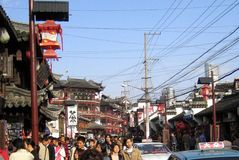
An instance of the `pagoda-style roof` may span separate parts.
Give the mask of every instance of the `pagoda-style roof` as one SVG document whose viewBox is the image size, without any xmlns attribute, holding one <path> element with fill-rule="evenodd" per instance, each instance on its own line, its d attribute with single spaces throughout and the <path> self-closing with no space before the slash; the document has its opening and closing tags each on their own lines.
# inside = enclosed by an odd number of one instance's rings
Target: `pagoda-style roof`
<svg viewBox="0 0 239 160">
<path fill-rule="evenodd" d="M 7 15 L 2 6 L 0 6 L 0 20 L 1 24 L 0 26 L 5 27 L 6 27 L 7 30 L 10 35 L 10 37 L 19 42 L 26 41 L 30 40 L 29 39 L 29 25 L 27 24 L 16 22 L 11 21 L 9 17 Z"/>
<path fill-rule="evenodd" d="M 0 23 L 1 21 L 0 26 L 2 27 L 6 27 L 7 30 L 11 38 L 15 38 L 13 39 L 17 40 L 17 33 L 13 25 L 12 26 L 12 22 L 11 22 L 9 17 L 7 15 L 5 11 L 1 5 L 0 6 Z"/>
<path fill-rule="evenodd" d="M 55 83 L 54 88 L 70 88 L 87 89 L 92 89 L 100 91 L 102 91 L 104 87 L 103 87 L 101 83 L 97 83 L 91 80 L 88 81 L 84 79 L 77 79 L 69 78 L 66 80 L 60 80 L 56 85 Z"/>
<path fill-rule="evenodd" d="M 29 25 L 25 23 L 16 22 L 12 21 L 12 25 L 13 25 L 16 31 L 18 39 L 18 41 L 28 41 L 29 39 Z"/>
</svg>

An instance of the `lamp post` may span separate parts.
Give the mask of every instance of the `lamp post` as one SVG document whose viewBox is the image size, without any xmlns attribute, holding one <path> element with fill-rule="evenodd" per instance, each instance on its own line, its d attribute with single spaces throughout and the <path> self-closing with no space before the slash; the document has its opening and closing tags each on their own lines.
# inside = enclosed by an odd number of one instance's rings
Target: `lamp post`
<svg viewBox="0 0 239 160">
<path fill-rule="evenodd" d="M 38 127 L 38 115 L 37 96 L 37 92 L 36 73 L 36 63 L 35 44 L 35 27 L 33 11 L 33 0 L 29 0 L 29 21 L 30 39 L 30 50 L 31 58 L 30 62 L 31 70 L 31 110 L 32 122 L 31 120 L 32 126 L 32 137 L 35 144 L 38 144 Z"/>
<path fill-rule="evenodd" d="M 213 117 L 212 115 L 213 121 L 213 141 L 216 141 L 216 110 L 215 97 L 214 82 L 213 75 L 213 71 L 211 71 L 211 77 L 199 77 L 198 82 L 198 84 L 210 84 L 211 82 L 212 86 L 212 95 L 213 111 Z"/>
</svg>

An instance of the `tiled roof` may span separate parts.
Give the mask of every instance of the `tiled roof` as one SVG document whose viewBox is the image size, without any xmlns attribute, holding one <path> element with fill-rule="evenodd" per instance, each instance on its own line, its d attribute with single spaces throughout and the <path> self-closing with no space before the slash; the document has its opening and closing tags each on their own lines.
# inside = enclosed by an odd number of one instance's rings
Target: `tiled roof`
<svg viewBox="0 0 239 160">
<path fill-rule="evenodd" d="M 222 100 L 217 103 L 216 104 L 216 112 L 218 113 L 232 110 L 238 107 L 239 103 L 239 94 L 234 94 L 236 95 L 232 95 L 224 97 Z M 194 115 L 196 116 L 200 116 L 212 114 L 213 110 L 213 106 L 209 106 L 211 107 L 207 108 L 200 112 Z"/>
<path fill-rule="evenodd" d="M 90 89 L 95 89 L 101 91 L 103 90 L 103 86 L 99 83 L 97 83 L 93 81 L 92 80 L 88 81 L 84 79 L 76 79 L 68 78 L 68 80 L 63 80 L 59 81 L 59 83 L 53 86 L 55 87 L 62 88 L 60 87 L 65 88 L 75 88 Z"/>
<path fill-rule="evenodd" d="M 11 22 L 9 17 L 7 15 L 5 11 L 1 5 L 0 6 L 0 20 L 1 24 L 0 25 L 4 27 L 6 27 L 6 28 L 8 31 L 11 37 L 13 36 L 16 40 L 17 38 L 17 33 L 14 27 Z"/>
</svg>

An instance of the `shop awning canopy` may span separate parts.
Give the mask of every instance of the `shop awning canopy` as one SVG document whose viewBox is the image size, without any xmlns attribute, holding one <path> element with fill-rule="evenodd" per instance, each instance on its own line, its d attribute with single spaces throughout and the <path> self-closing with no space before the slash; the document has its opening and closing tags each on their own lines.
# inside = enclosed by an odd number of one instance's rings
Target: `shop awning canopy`
<svg viewBox="0 0 239 160">
<path fill-rule="evenodd" d="M 239 105 L 239 94 L 234 94 L 236 95 L 232 95 L 224 97 L 222 100 L 217 103 L 216 104 L 216 112 L 218 113 L 222 112 L 229 111 L 236 109 Z M 212 114 L 213 110 L 213 106 L 209 106 L 211 107 L 207 108 L 200 112 L 194 115 L 197 117 L 201 116 L 208 115 Z"/>
<path fill-rule="evenodd" d="M 50 119 L 53 120 L 57 120 L 60 114 L 60 113 L 64 111 L 64 106 L 54 105 L 48 105 L 47 107 L 43 106 L 40 107 L 40 112 Z"/>
</svg>

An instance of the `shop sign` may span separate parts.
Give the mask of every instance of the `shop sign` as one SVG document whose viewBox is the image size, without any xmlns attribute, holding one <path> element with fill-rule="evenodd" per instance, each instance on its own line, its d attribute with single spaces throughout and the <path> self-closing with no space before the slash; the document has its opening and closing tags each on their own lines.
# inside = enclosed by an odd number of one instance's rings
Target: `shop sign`
<svg viewBox="0 0 239 160">
<path fill-rule="evenodd" d="M 77 105 L 73 105 L 75 106 L 68 106 L 67 111 L 68 115 L 67 113 L 68 119 L 68 124 L 67 122 L 68 126 L 77 126 Z"/>
</svg>

